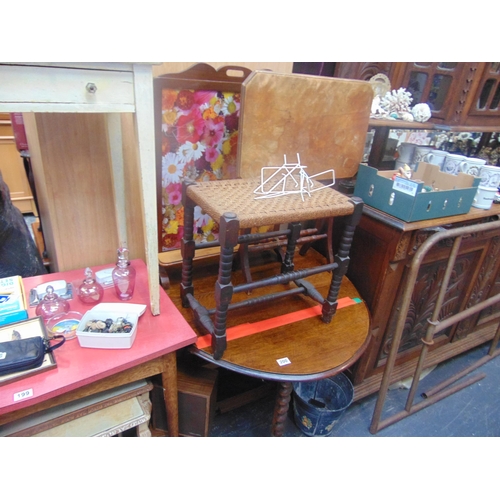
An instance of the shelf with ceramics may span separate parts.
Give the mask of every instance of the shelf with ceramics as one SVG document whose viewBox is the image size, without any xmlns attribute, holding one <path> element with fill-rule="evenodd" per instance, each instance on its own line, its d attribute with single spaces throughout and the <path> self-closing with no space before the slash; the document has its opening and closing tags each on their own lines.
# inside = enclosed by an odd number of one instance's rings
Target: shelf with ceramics
<svg viewBox="0 0 500 500">
<path fill-rule="evenodd" d="M 364 159 L 371 166 L 381 169 L 394 169 L 398 154 L 397 149 L 403 143 L 407 142 L 422 146 L 428 146 L 455 154 L 484 159 L 487 164 L 497 166 L 500 160 L 500 144 L 498 138 L 499 132 L 489 132 L 477 127 L 467 130 L 462 127 L 453 127 L 432 123 L 428 121 L 432 116 L 431 107 L 426 103 L 418 103 L 412 107 L 413 95 L 404 88 L 390 90 L 390 82 L 386 76 L 380 73 L 371 78 L 370 82 L 374 91 L 374 97 L 371 111 L 367 141 L 367 153 Z"/>
</svg>

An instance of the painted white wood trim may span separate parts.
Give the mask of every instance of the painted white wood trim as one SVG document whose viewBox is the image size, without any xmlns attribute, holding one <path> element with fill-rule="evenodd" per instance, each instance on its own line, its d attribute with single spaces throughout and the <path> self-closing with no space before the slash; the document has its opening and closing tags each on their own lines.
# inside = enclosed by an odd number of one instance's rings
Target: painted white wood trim
<svg viewBox="0 0 500 500">
<path fill-rule="evenodd" d="M 133 77 L 132 72 L 107 71 L 50 67 L 13 66 L 0 64 L 0 112 L 7 112 L 94 112 L 98 113 L 109 112 L 135 112 L 134 98 Z M 93 85 L 96 90 L 92 93 L 88 90 Z"/>
<path fill-rule="evenodd" d="M 114 201 L 116 217 L 118 240 L 117 245 L 128 244 L 126 217 L 127 212 L 125 194 L 125 177 L 123 151 L 123 144 L 121 122 L 120 114 L 114 113 L 107 115 L 107 119 L 108 141 L 112 168 Z"/>
<path fill-rule="evenodd" d="M 144 229 L 144 236 L 146 248 L 146 261 L 148 272 L 151 306 L 151 311 L 154 316 L 160 314 L 159 301 L 160 287 L 158 257 L 157 213 L 155 151 L 154 110 L 153 83 L 152 70 L 151 66 L 134 65 L 134 84 L 136 107 L 135 118 L 139 150 L 142 190 L 142 202 Z"/>
</svg>

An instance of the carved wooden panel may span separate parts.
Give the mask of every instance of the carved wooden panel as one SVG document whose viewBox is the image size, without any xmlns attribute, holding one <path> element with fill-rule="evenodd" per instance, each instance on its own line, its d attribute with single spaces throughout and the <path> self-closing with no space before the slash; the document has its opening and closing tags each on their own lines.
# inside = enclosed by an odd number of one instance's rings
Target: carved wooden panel
<svg viewBox="0 0 500 500">
<path fill-rule="evenodd" d="M 482 324 L 486 322 L 496 318 L 500 318 L 500 303 L 490 307 L 483 310 L 480 315 L 478 320 L 478 324 Z M 490 295 L 492 296 L 496 294 L 500 293 L 500 276 L 497 275 L 493 284 L 492 285 Z"/>
<path fill-rule="evenodd" d="M 500 236 L 492 239 L 489 249 L 485 256 L 465 307 L 466 309 L 484 300 L 489 296 L 494 283 L 494 277 L 498 269 L 497 261 L 500 251 Z M 456 328 L 453 340 L 465 338 L 477 323 L 478 315 L 474 315 L 459 323 Z M 496 307 L 500 307 L 497 303 Z"/>
<path fill-rule="evenodd" d="M 393 259 L 394 261 L 398 261 L 404 259 L 408 254 L 409 247 L 411 238 L 411 233 L 403 233 L 401 238 L 397 246 L 394 258 Z"/>
<path fill-rule="evenodd" d="M 437 300 L 440 285 L 443 279 L 447 262 L 446 260 L 439 260 L 422 266 L 413 294 L 402 337 L 400 352 L 408 350 L 418 345 L 424 336 L 428 326 L 428 321 L 431 317 Z M 459 311 L 472 276 L 478 256 L 476 252 L 471 252 L 457 258 L 439 316 L 439 322 Z M 393 314 L 387 330 L 388 334 L 383 344 L 379 359 L 383 359 L 387 356 L 391 346 L 392 336 L 397 319 L 397 314 Z M 451 336 L 452 328 L 440 332 L 439 336 Z"/>
</svg>

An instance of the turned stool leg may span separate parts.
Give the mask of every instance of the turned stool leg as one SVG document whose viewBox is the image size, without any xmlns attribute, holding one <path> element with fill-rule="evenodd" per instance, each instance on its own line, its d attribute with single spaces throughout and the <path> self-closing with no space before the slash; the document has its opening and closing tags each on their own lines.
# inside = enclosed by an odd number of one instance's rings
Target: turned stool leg
<svg viewBox="0 0 500 500">
<path fill-rule="evenodd" d="M 337 254 L 336 253 L 334 261 L 339 266 L 333 271 L 329 291 L 327 298 L 323 303 L 322 310 L 322 321 L 325 323 L 330 323 L 337 309 L 338 303 L 338 295 L 343 277 L 346 274 L 350 259 L 349 254 L 355 229 L 361 218 L 363 207 L 363 202 L 360 198 L 354 197 L 350 200 L 354 205 L 354 212 L 347 218 Z"/>
<path fill-rule="evenodd" d="M 273 418 L 272 431 L 272 435 L 276 437 L 282 437 L 284 433 L 284 424 L 288 415 L 289 404 L 293 387 L 291 382 L 280 382 L 279 385 Z"/>
<path fill-rule="evenodd" d="M 240 263 L 241 270 L 244 276 L 246 284 L 252 282 L 252 278 L 250 270 L 249 252 L 248 243 L 241 243 L 238 250 L 238 255 Z M 245 229 L 242 234 L 251 234 L 251 229 Z"/>
<path fill-rule="evenodd" d="M 233 295 L 233 286 L 231 282 L 231 277 L 234 249 L 238 242 L 239 228 L 239 222 L 235 213 L 228 212 L 221 217 L 219 225 L 219 240 L 221 248 L 219 264 L 219 268 L 218 279 L 215 286 L 215 293 L 216 309 L 214 321 L 214 333 L 212 337 L 212 346 L 214 359 L 220 359 L 227 346 L 226 333 L 226 327 L 227 311 Z"/>
<path fill-rule="evenodd" d="M 294 269 L 294 264 L 293 260 L 297 241 L 300 236 L 301 226 L 300 222 L 289 223 L 288 228 L 290 231 L 290 235 L 289 235 L 285 254 L 281 268 L 281 272 L 284 273 L 292 272 Z"/>
<path fill-rule="evenodd" d="M 180 294 L 183 307 L 188 308 L 189 303 L 186 297 L 187 294 L 194 295 L 194 290 L 192 278 L 193 270 L 193 261 L 195 253 L 195 242 L 193 237 L 194 213 L 195 203 L 191 200 L 187 194 L 187 190 L 188 186 L 194 184 L 192 181 L 184 181 L 182 188 L 182 200 L 184 208 L 184 234 L 181 243 L 182 267 L 182 275 L 180 287 Z"/>
</svg>

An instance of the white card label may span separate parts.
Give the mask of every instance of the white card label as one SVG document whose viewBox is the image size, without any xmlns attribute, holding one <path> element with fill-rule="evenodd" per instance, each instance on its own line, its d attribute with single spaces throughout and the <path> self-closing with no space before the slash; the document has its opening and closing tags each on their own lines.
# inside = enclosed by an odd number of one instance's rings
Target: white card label
<svg viewBox="0 0 500 500">
<path fill-rule="evenodd" d="M 416 196 L 419 184 L 412 181 L 408 179 L 405 179 L 401 177 L 396 177 L 393 183 L 393 189 L 407 194 L 411 196 Z"/>
<path fill-rule="evenodd" d="M 284 366 L 292 363 L 291 362 L 287 357 L 279 359 L 278 358 L 277 362 L 279 365 L 280 366 Z"/>
<path fill-rule="evenodd" d="M 19 401 L 33 396 L 33 389 L 30 388 L 30 389 L 25 390 L 14 394 L 13 399 L 14 397 L 14 401 Z"/>
</svg>

